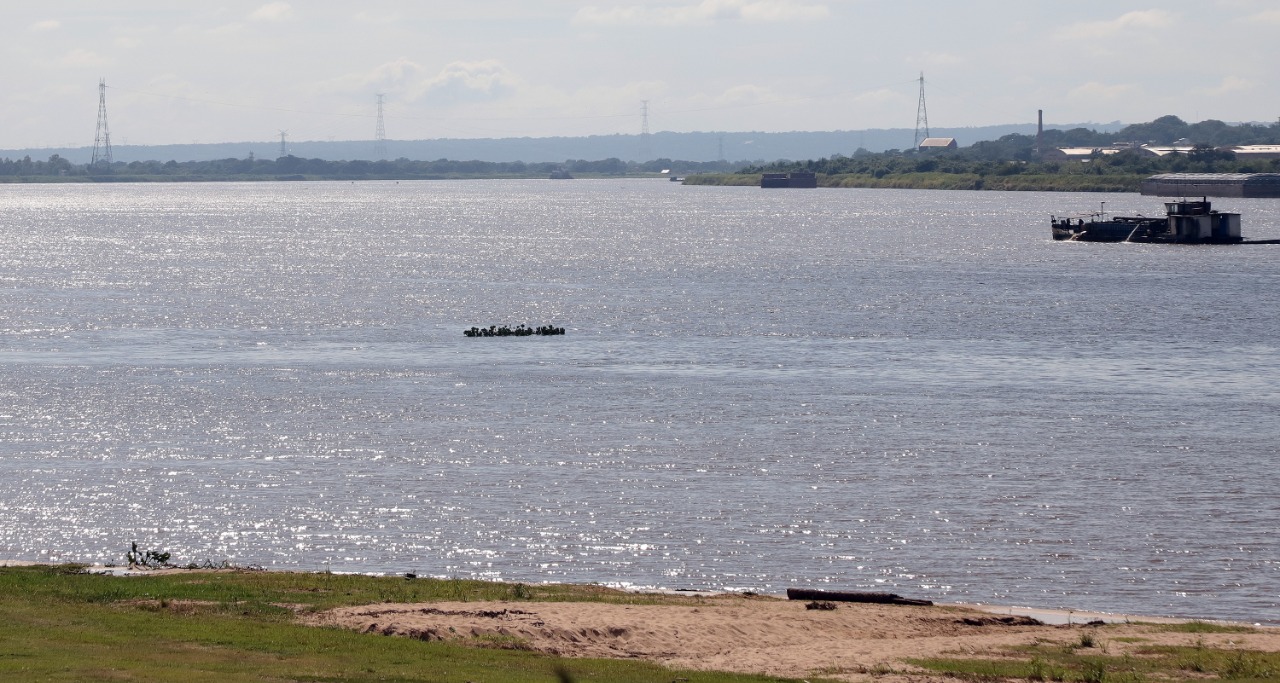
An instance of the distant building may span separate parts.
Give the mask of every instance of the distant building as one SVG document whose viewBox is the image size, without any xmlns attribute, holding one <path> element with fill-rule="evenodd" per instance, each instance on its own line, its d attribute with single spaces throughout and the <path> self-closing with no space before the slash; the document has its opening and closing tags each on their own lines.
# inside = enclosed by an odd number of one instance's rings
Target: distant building
<svg viewBox="0 0 1280 683">
<path fill-rule="evenodd" d="M 1129 148 L 1127 147 L 1109 146 L 1111 147 L 1082 147 L 1060 148 L 1047 150 L 1042 157 L 1047 160 L 1067 160 L 1086 161 L 1096 156 L 1104 156 L 1116 154 Z"/>
<path fill-rule="evenodd" d="M 1170 154 L 1189 154 L 1195 150 L 1195 146 L 1190 144 L 1184 144 L 1176 143 L 1173 145 L 1143 145 L 1138 148 L 1142 152 L 1152 156 L 1162 157 Z"/>
<path fill-rule="evenodd" d="M 1069 148 L 1058 148 L 1046 150 L 1042 157 L 1047 160 L 1075 160 L 1079 161 L 1091 159 L 1099 150 L 1099 148 L 1093 147 L 1071 147 Z"/>
<path fill-rule="evenodd" d="M 954 149 L 959 146 L 954 138 L 940 138 L 930 137 L 921 141 L 918 147 L 918 151 L 928 151 L 946 149 Z"/>
<path fill-rule="evenodd" d="M 1241 160 L 1251 160 L 1258 159 L 1262 160 L 1273 159 L 1280 159 L 1280 145 L 1242 145 L 1238 146 L 1231 146 L 1222 148 L 1223 150 L 1232 152 Z"/>
</svg>

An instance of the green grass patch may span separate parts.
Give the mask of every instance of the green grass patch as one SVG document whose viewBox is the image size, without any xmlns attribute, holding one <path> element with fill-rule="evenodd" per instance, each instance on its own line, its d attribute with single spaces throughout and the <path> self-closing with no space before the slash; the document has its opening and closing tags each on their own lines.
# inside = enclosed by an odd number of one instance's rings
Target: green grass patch
<svg viewBox="0 0 1280 683">
<path fill-rule="evenodd" d="M 761 179 L 761 174 L 706 173 L 688 175 L 683 182 L 684 185 L 723 186 L 759 186 Z"/>
<path fill-rule="evenodd" d="M 1103 651 L 1073 643 L 1063 647 L 1040 644 L 1007 648 L 985 657 L 972 658 L 946 657 L 907 660 L 911 664 L 935 672 L 966 680 L 984 681 L 999 679 L 1016 679 L 1032 681 L 1082 681 L 1096 683 L 1104 681 L 1137 681 L 1182 680 L 1212 678 L 1239 681 L 1280 681 L 1280 653 L 1214 648 L 1203 646 L 1147 646 L 1123 655 L 1108 655 Z"/>
<path fill-rule="evenodd" d="M 181 572 L 167 575 L 124 577 L 83 574 L 75 567 L 0 567 L 0 680 L 101 681 L 178 681 L 232 683 L 243 681 L 404 681 L 517 683 L 562 680 L 561 668 L 575 681 L 645 682 L 684 679 L 694 683 L 761 682 L 781 679 L 712 672 L 675 672 L 652 664 L 627 660 L 567 660 L 531 652 L 518 638 L 474 639 L 479 647 L 297 625 L 296 612 L 380 602 L 479 600 L 600 601 L 636 604 L 678 603 L 696 605 L 696 599 L 628 594 L 596 586 L 523 585 L 474 581 L 273 572 Z"/>
<path fill-rule="evenodd" d="M 1200 621 L 1190 621 L 1185 623 L 1169 624 L 1156 624 L 1152 626 L 1160 631 L 1186 633 L 1254 633 L 1258 630 L 1248 626 L 1240 625 L 1222 624 Z"/>
<path fill-rule="evenodd" d="M 1213 648 L 1198 644 L 1193 646 L 1150 646 L 1141 648 L 1134 653 L 1141 658 L 1161 662 L 1173 669 L 1191 674 L 1209 674 L 1223 679 L 1272 681 L 1280 680 L 1280 653 L 1243 650 Z"/>
</svg>

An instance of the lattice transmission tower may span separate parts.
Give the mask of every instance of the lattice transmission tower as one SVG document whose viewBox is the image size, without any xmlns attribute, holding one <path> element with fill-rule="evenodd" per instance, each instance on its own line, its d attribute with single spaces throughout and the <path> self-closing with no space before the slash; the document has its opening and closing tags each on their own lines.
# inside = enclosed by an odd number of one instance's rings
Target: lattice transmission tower
<svg viewBox="0 0 1280 683">
<path fill-rule="evenodd" d="M 288 149 L 286 140 L 287 136 L 287 131 L 281 129 L 279 132 L 280 140 L 279 157 L 283 157 L 288 156 Z"/>
<path fill-rule="evenodd" d="M 928 124 L 923 73 L 922 71 L 919 78 L 919 91 L 918 110 L 913 149 L 918 149 L 921 142 L 930 136 Z M 922 138 L 921 134 L 922 127 L 924 134 Z"/>
<path fill-rule="evenodd" d="M 649 100 L 641 100 L 641 128 L 640 153 L 640 161 L 649 161 L 651 156 L 649 123 L 648 119 L 649 109 L 648 110 Z"/>
<path fill-rule="evenodd" d="M 387 157 L 386 139 L 384 119 L 384 94 L 377 94 L 377 112 L 374 151 L 375 160 L 383 160 Z"/>
<path fill-rule="evenodd" d="M 106 88 L 105 79 L 100 79 L 99 90 L 100 98 L 95 139 L 90 166 L 96 166 L 100 164 L 110 165 L 113 161 L 106 105 Z"/>
</svg>

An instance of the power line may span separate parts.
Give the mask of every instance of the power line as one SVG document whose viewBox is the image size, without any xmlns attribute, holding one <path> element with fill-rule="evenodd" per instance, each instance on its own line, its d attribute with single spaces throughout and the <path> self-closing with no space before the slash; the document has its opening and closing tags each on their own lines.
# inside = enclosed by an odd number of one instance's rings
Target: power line
<svg viewBox="0 0 1280 683">
<path fill-rule="evenodd" d="M 327 116 L 345 118 L 376 118 L 375 152 L 385 154 L 385 120 L 389 118 L 409 122 L 432 122 L 449 127 L 456 127 L 457 122 L 476 124 L 484 122 L 577 121 L 633 118 L 634 110 L 630 113 L 531 116 L 528 108 L 500 108 L 496 111 L 512 111 L 511 116 L 465 117 L 387 115 L 384 110 L 383 94 L 378 94 L 379 106 L 376 113 L 346 113 L 271 106 L 126 88 L 111 86 L 115 90 L 145 96 L 251 110 L 282 112 L 312 116 Z M 663 110 L 669 115 L 764 107 L 831 99 L 844 95 L 854 94 L 853 89 L 840 92 L 828 92 L 821 95 L 776 99 L 701 107 Z M 644 100 L 641 109 L 642 138 L 648 140 L 648 100 Z M 864 92 L 899 86 L 905 83 L 915 83 L 911 81 L 894 82 L 861 89 L 856 92 Z M 105 125 L 105 114 L 101 114 L 102 121 L 99 125 Z M 101 83 L 99 88 L 105 93 L 105 84 Z M 100 98 L 105 103 L 105 94 Z"/>
<path fill-rule="evenodd" d="M 221 100 L 124 88 L 112 86 L 113 90 L 148 96 L 229 107 L 320 116 L 329 116 L 349 118 L 376 118 L 376 114 L 308 110 L 232 102 Z M 679 114 L 740 109 L 827 100 L 842 94 L 852 94 L 854 90 L 820 95 L 789 98 L 783 98 L 743 103 L 665 110 L 667 114 Z M 497 117 L 466 117 L 465 121 L 561 120 L 590 120 L 634 117 L 635 113 L 583 114 L 568 116 L 558 115 L 542 116 L 530 115 L 527 109 L 516 109 L 512 115 Z M 450 121 L 457 117 L 439 117 L 386 115 L 385 118 L 408 121 Z M 909 81 L 897 81 L 869 87 L 862 90 L 873 90 L 917 83 L 917 78 Z"/>
</svg>

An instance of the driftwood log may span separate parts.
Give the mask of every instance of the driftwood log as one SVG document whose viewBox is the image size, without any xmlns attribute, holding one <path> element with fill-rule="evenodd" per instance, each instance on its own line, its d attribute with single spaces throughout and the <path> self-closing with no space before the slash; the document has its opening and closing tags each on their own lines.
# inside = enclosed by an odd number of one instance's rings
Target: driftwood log
<svg viewBox="0 0 1280 683">
<path fill-rule="evenodd" d="M 826 591 L 822 590 L 788 588 L 787 593 L 788 600 L 803 600 L 870 603 L 923 606 L 929 606 L 934 605 L 932 601 L 905 598 L 896 594 L 875 592 Z"/>
</svg>

